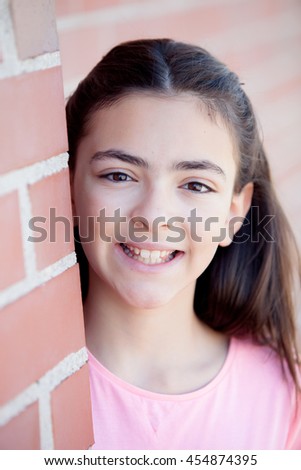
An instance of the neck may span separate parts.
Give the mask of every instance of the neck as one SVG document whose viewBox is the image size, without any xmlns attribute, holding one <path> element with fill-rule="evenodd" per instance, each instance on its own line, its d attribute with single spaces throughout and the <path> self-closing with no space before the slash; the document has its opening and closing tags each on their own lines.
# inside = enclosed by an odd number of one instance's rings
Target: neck
<svg viewBox="0 0 301 470">
<path fill-rule="evenodd" d="M 221 342 L 221 336 L 204 325 L 196 316 L 193 309 L 194 285 L 188 287 L 166 305 L 149 309 L 137 308 L 127 304 L 115 295 L 114 291 L 101 283 L 93 274 L 90 278 L 89 293 L 84 306 L 86 326 L 87 344 L 90 350 L 100 362 L 112 372 L 128 381 L 149 389 L 156 388 L 149 383 L 155 384 L 154 376 L 166 376 L 166 370 L 172 374 L 174 369 L 186 371 L 188 367 L 198 370 L 201 365 L 206 365 L 217 352 L 225 351 L 225 341 Z M 198 388 L 197 384 L 188 386 Z"/>
</svg>

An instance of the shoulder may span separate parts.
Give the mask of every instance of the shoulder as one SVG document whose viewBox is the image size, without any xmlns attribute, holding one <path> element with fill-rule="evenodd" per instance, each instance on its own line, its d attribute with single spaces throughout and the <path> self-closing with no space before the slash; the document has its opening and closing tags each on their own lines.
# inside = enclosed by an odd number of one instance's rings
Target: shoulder
<svg viewBox="0 0 301 470">
<path fill-rule="evenodd" d="M 271 347 L 256 343 L 250 339 L 241 339 L 233 338 L 233 358 L 232 362 L 231 373 L 237 376 L 242 383 L 249 389 L 260 391 L 265 395 L 273 394 L 274 398 L 278 397 L 288 401 L 292 400 L 294 385 L 291 377 L 285 362 L 282 362 L 278 354 Z"/>
<path fill-rule="evenodd" d="M 235 416 L 236 420 L 242 422 L 244 427 L 248 422 L 248 428 L 252 434 L 248 439 L 248 443 L 256 436 L 257 441 L 267 449 L 301 449 L 301 399 L 296 394 L 297 390 L 285 364 L 276 352 L 267 346 L 260 345 L 248 339 L 240 339 L 232 338 L 228 355 L 228 365 L 221 386 L 219 396 L 226 402 L 225 413 L 230 413 L 231 417 Z"/>
<path fill-rule="evenodd" d="M 281 369 L 281 361 L 279 355 L 269 346 L 260 344 L 256 342 L 249 338 L 232 338 L 233 345 L 235 352 L 235 361 L 237 364 L 244 365 L 244 367 L 249 367 L 250 369 L 259 367 L 266 369 L 268 369 L 272 372 L 279 373 Z"/>
</svg>

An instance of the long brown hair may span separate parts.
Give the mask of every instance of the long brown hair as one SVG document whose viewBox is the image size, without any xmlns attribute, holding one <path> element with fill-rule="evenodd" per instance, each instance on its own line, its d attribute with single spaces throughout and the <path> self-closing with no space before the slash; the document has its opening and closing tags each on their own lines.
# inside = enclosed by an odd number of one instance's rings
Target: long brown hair
<svg viewBox="0 0 301 470">
<path fill-rule="evenodd" d="M 81 83 L 69 100 L 66 107 L 71 171 L 75 169 L 77 148 L 81 139 L 89 130 L 89 120 L 96 110 L 109 106 L 128 94 L 146 91 L 168 95 L 184 92 L 188 92 L 196 96 L 204 103 L 213 119 L 217 115 L 221 116 L 235 139 L 240 159 L 237 177 L 234 190 L 238 193 L 249 181 L 254 183 L 252 206 L 241 228 L 234 237 L 230 246 L 218 248 L 217 253 L 207 269 L 197 280 L 194 303 L 196 314 L 211 327 L 228 335 L 242 336 L 249 335 L 259 343 L 268 345 L 278 352 L 283 365 L 285 361 L 293 379 L 297 385 L 296 362 L 298 358 L 293 293 L 292 287 L 296 280 L 300 281 L 300 267 L 299 256 L 292 232 L 278 201 L 272 185 L 269 167 L 259 134 L 253 108 L 236 74 L 202 48 L 168 39 L 152 39 L 127 42 L 114 47 L 93 69 Z M 87 262 L 77 237 L 77 250 L 80 258 L 83 292 L 84 297 L 87 291 Z M 261 232 L 258 214 L 261 220 L 269 216 L 269 237 Z"/>
</svg>

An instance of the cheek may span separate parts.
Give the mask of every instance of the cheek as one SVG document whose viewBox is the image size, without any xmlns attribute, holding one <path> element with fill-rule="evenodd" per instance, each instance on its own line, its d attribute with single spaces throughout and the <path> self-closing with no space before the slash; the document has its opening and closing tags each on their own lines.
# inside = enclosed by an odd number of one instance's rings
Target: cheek
<svg viewBox="0 0 301 470">
<path fill-rule="evenodd" d="M 109 195 L 104 192 L 100 192 L 97 185 L 82 184 L 81 186 L 78 186 L 77 191 L 75 197 L 75 203 L 76 211 L 77 215 L 84 219 L 90 216 L 98 217 L 101 210 L 105 209 L 106 213 L 107 213 L 111 216 L 116 208 L 116 206 Z"/>
<path fill-rule="evenodd" d="M 187 229 L 192 242 L 201 242 L 206 245 L 212 244 L 217 245 L 226 234 L 226 230 L 227 220 L 229 213 L 230 201 L 229 204 L 221 203 L 212 204 L 209 200 L 207 204 L 202 204 L 202 207 L 198 207 L 190 211 L 189 217 L 187 219 L 188 222 Z"/>
<path fill-rule="evenodd" d="M 214 257 L 218 247 L 218 243 L 206 240 L 203 236 L 201 241 L 197 241 L 193 243 L 191 254 L 192 254 L 191 259 L 190 271 L 193 275 L 196 280 L 200 275 L 202 275 L 212 261 Z"/>
<path fill-rule="evenodd" d="M 90 191 L 87 191 L 83 184 L 82 185 L 78 184 L 75 188 L 75 194 L 74 198 L 76 218 L 76 223 L 79 229 L 79 233 L 82 243 L 89 244 L 96 240 L 98 228 L 97 227 L 97 218 L 99 215 L 99 205 L 96 199 Z"/>
</svg>

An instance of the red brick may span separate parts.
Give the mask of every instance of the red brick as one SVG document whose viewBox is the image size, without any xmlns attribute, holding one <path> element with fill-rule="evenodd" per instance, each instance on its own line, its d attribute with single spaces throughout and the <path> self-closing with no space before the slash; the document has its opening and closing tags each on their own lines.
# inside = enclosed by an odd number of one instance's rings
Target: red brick
<svg viewBox="0 0 301 470">
<path fill-rule="evenodd" d="M 77 264 L 45 284 L 35 289 L 30 293 L 2 310 L 0 318 L 0 352 L 1 374 L 0 405 L 5 403 L 41 377 L 67 355 L 78 350 L 83 347 L 85 342 L 84 337 L 82 306 L 80 292 L 78 268 Z"/>
<path fill-rule="evenodd" d="M 38 403 L 36 402 L 28 407 L 20 414 L 7 423 L 4 427 L 0 428 L 0 449 L 4 450 L 35 450 L 40 449 L 39 424 L 39 416 Z"/>
<path fill-rule="evenodd" d="M 47 220 L 44 224 L 39 223 L 35 224 L 47 231 L 47 238 L 43 241 L 34 243 L 38 270 L 42 269 L 58 260 L 74 250 L 72 212 L 71 205 L 69 176 L 68 168 L 62 171 L 40 181 L 29 188 L 29 192 L 31 199 L 32 213 L 32 217 L 43 217 Z M 33 235 L 34 238 L 42 237 L 39 233 Z M 65 222 L 56 220 L 64 217 Z"/>
<path fill-rule="evenodd" d="M 11 0 L 10 4 L 11 8 L 18 55 L 20 59 L 25 59 L 37 56 L 47 52 L 52 52 L 58 50 L 58 41 L 56 28 L 54 0 L 32 0 L 29 2 L 24 2 L 24 0 Z"/>
<path fill-rule="evenodd" d="M 291 173 L 286 175 L 286 178 L 281 179 L 277 181 L 277 193 L 282 205 L 289 220 L 291 224 L 293 230 L 301 248 L 301 229 L 300 206 L 300 199 L 301 171 L 301 164 L 297 165 Z"/>
<path fill-rule="evenodd" d="M 157 37 L 171 37 L 175 39 L 203 45 L 204 42 L 208 44 L 210 38 L 214 38 L 216 34 L 220 35 L 231 30 L 241 24 L 242 18 L 246 18 L 248 22 L 264 17 L 270 18 L 288 9 L 287 4 L 282 0 L 266 0 L 262 2 L 238 2 L 227 1 L 218 6 L 202 5 L 181 11 L 171 11 L 152 17 L 148 17 L 146 12 L 145 17 L 134 18 L 123 21 L 113 21 L 91 27 L 83 27 L 68 31 L 59 31 L 60 42 L 64 79 L 65 83 L 79 77 L 83 77 L 100 59 L 102 55 L 119 42 L 140 38 Z M 77 61 L 80 54 L 81 61 Z M 96 43 L 99 47 L 93 47 Z"/>
<path fill-rule="evenodd" d="M 0 153 L 2 157 L 0 161 L 0 174 L 64 152 L 68 148 L 67 140 L 61 67 L 54 67 L 46 70 L 18 76 L 0 81 L 0 101 L 1 105 L 0 122 Z"/>
<path fill-rule="evenodd" d="M 259 76 L 266 63 L 274 59 L 280 63 L 282 57 L 286 58 L 290 56 L 297 59 L 300 54 L 301 34 L 301 24 L 298 32 L 290 36 L 287 32 L 290 27 L 289 21 L 283 22 L 282 26 L 284 30 L 283 35 L 276 26 L 270 31 L 270 39 L 266 42 L 255 42 L 249 41 L 244 45 L 243 38 L 240 44 L 245 46 L 238 48 L 230 47 L 223 53 L 223 61 L 239 75 L 246 76 L 250 82 L 250 77 Z M 298 86 L 299 78 L 296 78 L 294 71 L 292 71 L 291 84 L 292 87 Z M 262 97 L 264 101 L 273 101 L 273 89 L 271 95 L 269 91 Z M 275 77 L 271 74 L 268 75 L 268 83 L 272 85 Z M 252 25 L 247 25 L 246 30 L 246 35 L 248 35 Z M 298 68 L 300 62 L 296 61 L 295 68 Z M 279 69 L 280 74 L 288 72 Z M 279 91 L 285 94 L 285 90 L 281 88 Z M 264 84 L 267 82 L 264 79 Z"/>
<path fill-rule="evenodd" d="M 298 155 L 300 155 L 298 146 L 299 142 L 299 131 L 301 123 L 301 116 L 299 103 L 301 98 L 301 94 L 299 90 L 298 92 L 287 93 L 285 97 L 280 97 L 270 105 L 257 107 L 257 109 L 265 138 L 264 140 L 266 145 L 268 145 L 269 153 L 271 160 L 274 160 L 274 153 L 283 160 L 283 164 L 285 167 L 290 166 L 290 161 L 294 162 L 296 158 L 299 160 Z M 291 141 L 288 148 L 285 144 L 289 137 Z M 280 148 L 282 148 L 282 154 L 278 153 Z"/>
<path fill-rule="evenodd" d="M 68 449 L 86 449 L 91 446 L 94 442 L 92 427 L 92 423 L 90 399 L 88 365 L 84 365 L 80 370 L 71 376 L 56 388 L 52 394 L 52 412 L 53 420 L 54 448 L 63 450 Z"/>
<path fill-rule="evenodd" d="M 22 237 L 20 222 L 20 215 L 18 193 L 14 192 L 9 194 L 5 195 L 0 198 L 0 219 L 2 223 L 2 228 L 0 232 L 0 263 L 1 267 L 0 276 L 0 290 L 1 290 L 22 279 L 25 276 L 24 267 Z"/>
<path fill-rule="evenodd" d="M 300 71 L 300 75 L 298 76 L 292 76 L 285 81 L 281 83 L 275 87 L 271 87 L 271 90 L 267 93 L 265 94 L 264 101 L 270 103 L 271 103 L 280 98 L 298 90 L 300 91 L 301 87 L 301 69 Z"/>
<path fill-rule="evenodd" d="M 301 124 L 301 118 L 299 120 L 289 126 L 289 132 L 285 129 L 281 131 L 270 133 L 265 139 L 265 144 L 269 151 L 269 160 L 273 169 L 273 172 L 275 179 L 280 180 L 285 179 L 292 174 L 298 173 L 301 174 L 300 161 L 300 148 L 299 135 Z M 286 112 L 289 113 L 289 107 Z"/>
<path fill-rule="evenodd" d="M 137 0 L 101 0 L 101 2 L 98 0 L 56 0 L 55 5 L 56 3 L 56 11 L 57 17 L 70 15 L 71 14 L 76 14 L 88 11 L 98 10 L 101 8 L 113 6 L 120 4 L 133 3 Z"/>
</svg>

